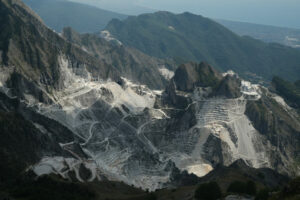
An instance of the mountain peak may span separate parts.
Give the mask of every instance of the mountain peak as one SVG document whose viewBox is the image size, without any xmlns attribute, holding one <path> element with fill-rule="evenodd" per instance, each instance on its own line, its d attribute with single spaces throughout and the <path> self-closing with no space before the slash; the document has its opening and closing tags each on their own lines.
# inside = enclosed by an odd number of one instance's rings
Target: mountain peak
<svg viewBox="0 0 300 200">
<path fill-rule="evenodd" d="M 190 92 L 194 90 L 195 87 L 213 87 L 217 85 L 220 81 L 222 78 L 221 74 L 214 69 L 214 68 L 207 64 L 207 63 L 203 62 L 199 64 L 192 62 L 181 65 L 178 69 L 177 69 L 173 78 L 177 88 L 177 90 Z"/>
<path fill-rule="evenodd" d="M 284 78 L 294 81 L 299 79 L 299 59 L 300 51 L 297 49 L 292 49 L 283 46 L 271 44 L 267 44 L 249 37 L 241 37 L 235 34 L 221 25 L 210 19 L 197 15 L 189 13 L 177 14 L 169 14 L 166 12 L 159 12 L 140 16 L 130 17 L 122 21 L 111 21 L 106 28 L 111 34 L 115 38 L 122 42 L 123 45 L 133 47 L 151 56 L 162 58 L 173 58 L 186 61 L 192 61 L 197 62 L 206 61 L 221 71 L 226 71 L 230 69 L 236 72 L 245 79 L 253 77 L 249 74 L 255 74 L 261 76 L 264 81 L 269 80 L 275 75 L 279 75 Z"/>
<path fill-rule="evenodd" d="M 9 67 L 14 66 L 16 72 L 29 81 L 37 84 L 41 83 L 43 87 L 47 87 L 62 88 L 65 77 L 61 73 L 61 67 L 65 64 L 71 70 L 76 67 L 86 68 L 92 77 L 100 77 L 104 79 L 110 78 L 113 80 L 119 80 L 119 73 L 112 67 L 103 61 L 90 55 L 75 45 L 68 42 L 57 34 L 45 26 L 33 12 L 22 1 L 16 0 L 0 0 L 0 17 L 0 30 L 5 30 L 0 32 L 0 54 L 2 55 L 1 64 Z M 62 59 L 69 60 L 65 63 L 61 63 Z M 29 92 L 33 92 L 32 87 L 29 91 Z"/>
<path fill-rule="evenodd" d="M 238 168 L 243 169 L 244 167 L 244 169 L 249 167 L 245 161 L 246 160 L 240 159 L 239 159 L 235 161 L 229 166 L 232 168 Z"/>
<path fill-rule="evenodd" d="M 229 98 L 237 98 L 241 96 L 242 95 L 241 90 L 241 80 L 235 75 L 226 75 L 218 85 L 215 89 L 214 95 L 217 96 L 223 96 Z"/>
<path fill-rule="evenodd" d="M 44 22 L 43 21 L 32 9 L 27 6 L 20 0 L 0 0 L 0 3 L 2 3 L 8 8 L 14 9 L 15 12 L 13 12 L 19 16 L 20 16 L 20 14 L 24 15 L 25 13 L 25 15 L 29 14 L 40 21 L 40 22 Z M 21 13 L 19 8 L 18 10 L 17 7 L 22 9 L 26 11 L 25 12 Z"/>
</svg>

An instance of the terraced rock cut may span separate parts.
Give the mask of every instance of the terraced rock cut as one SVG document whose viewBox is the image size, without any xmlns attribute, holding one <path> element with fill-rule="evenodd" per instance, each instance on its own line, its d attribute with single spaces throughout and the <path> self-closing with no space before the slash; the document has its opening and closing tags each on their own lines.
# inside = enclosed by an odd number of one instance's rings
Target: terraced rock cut
<svg viewBox="0 0 300 200">
<path fill-rule="evenodd" d="M 25 173 L 33 177 L 54 174 L 74 182 L 80 182 L 117 181 L 152 191 L 157 189 L 198 183 L 199 178 L 222 166 L 226 168 L 241 158 L 245 163 L 241 168 L 248 169 L 266 167 L 291 176 L 299 175 L 300 130 L 299 113 L 291 106 L 297 94 L 280 97 L 278 92 L 243 80 L 238 75 L 231 71 L 222 74 L 206 63 L 187 63 L 180 66 L 174 73 L 166 66 L 158 66 L 161 60 L 156 60 L 148 73 L 162 81 L 155 87 L 155 81 L 151 80 L 144 85 L 140 83 L 136 73 L 132 73 L 131 65 L 118 65 L 108 61 L 113 58 L 105 54 L 101 60 L 102 50 L 90 52 L 95 40 L 83 50 L 82 42 L 72 42 L 50 30 L 19 0 L 0 0 L 0 15 L 10 20 L 0 23 L 0 27 L 10 28 L 10 32 L 0 32 L 0 38 L 9 41 L 7 45 L 0 42 L 0 54 L 5 55 L 0 61 L 0 132 L 1 136 L 0 147 L 1 171 L 0 184 L 14 181 Z M 131 50 L 116 46 L 116 50 L 128 52 L 121 55 L 116 52 L 116 57 L 125 56 L 134 63 L 140 59 L 131 60 L 132 56 L 143 54 L 127 53 Z M 140 63 L 138 66 L 141 73 L 150 69 Z M 163 89 L 155 91 L 164 85 Z M 277 175 L 271 170 L 270 174 Z"/>
<path fill-rule="evenodd" d="M 34 104 L 28 105 L 35 108 L 38 113 L 55 120 L 67 127 L 74 135 L 75 140 L 67 143 L 60 143 L 61 148 L 70 153 L 68 157 L 46 157 L 32 167 L 35 173 L 39 175 L 53 173 L 59 174 L 66 178 L 82 181 L 105 180 L 123 181 L 141 188 L 153 190 L 163 187 L 171 181 L 172 174 L 175 168 L 187 171 L 201 177 L 207 174 L 218 164 L 231 165 L 235 160 L 244 159 L 248 165 L 257 168 L 265 167 L 276 168 L 270 161 L 270 152 L 274 147 L 270 148 L 264 144 L 267 140 L 255 128 L 245 113 L 247 102 L 258 102 L 264 93 L 260 86 L 243 81 L 239 89 L 242 95 L 237 98 L 230 99 L 223 96 L 211 96 L 207 93 L 215 94 L 212 88 L 195 87 L 193 92 L 175 91 L 176 95 L 185 97 L 189 103 L 183 108 L 171 105 L 169 98 L 165 91 L 148 90 L 147 86 L 135 84 L 124 78 L 121 85 L 112 81 L 92 79 L 90 75 L 82 75 L 68 67 L 67 62 L 62 60 L 61 72 L 66 84 L 64 89 L 53 93 L 53 104 L 49 105 L 41 104 Z M 89 175 L 84 178 L 82 174 L 83 166 Z M 236 76 L 235 74 L 224 76 Z"/>
</svg>

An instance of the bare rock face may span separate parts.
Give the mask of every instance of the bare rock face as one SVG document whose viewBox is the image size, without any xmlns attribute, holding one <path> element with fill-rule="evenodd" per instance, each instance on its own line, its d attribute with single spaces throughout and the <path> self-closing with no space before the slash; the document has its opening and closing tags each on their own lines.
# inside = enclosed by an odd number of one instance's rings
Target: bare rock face
<svg viewBox="0 0 300 200">
<path fill-rule="evenodd" d="M 54 95 L 57 100 L 52 106 L 40 105 L 38 111 L 49 118 L 54 119 L 70 129 L 79 139 L 79 145 L 87 157 L 83 159 L 82 153 L 72 147 L 74 143 L 64 143 L 60 145 L 75 157 L 73 162 L 79 163 L 71 168 L 68 164 L 69 171 L 79 174 L 82 163 L 92 173 L 90 180 L 99 180 L 103 179 L 118 180 L 144 188 L 152 190 L 172 184 L 178 185 L 178 176 L 183 178 L 185 183 L 197 181 L 192 177 L 186 175 L 192 173 L 200 177 L 205 175 L 220 164 L 227 166 L 239 159 L 244 159 L 248 166 L 257 168 L 266 167 L 272 168 L 285 173 L 297 173 L 297 169 L 290 171 L 286 170 L 296 157 L 279 154 L 271 137 L 266 137 L 252 117 L 248 117 L 249 105 L 259 103 L 263 98 L 270 99 L 266 92 L 258 86 L 238 79 L 237 75 L 218 76 L 220 80 L 216 87 L 211 87 L 202 80 L 201 84 L 209 87 L 195 86 L 192 92 L 178 90 L 173 78 L 164 92 L 154 91 L 123 78 L 121 85 L 111 81 L 92 81 L 68 70 L 69 87 L 61 91 L 56 91 Z M 43 160 L 33 168 L 39 173 L 47 163 L 69 163 L 72 161 L 60 161 L 67 158 L 63 158 L 51 160 Z M 230 96 L 222 95 L 226 90 L 220 90 L 222 83 L 230 88 Z M 282 158 L 282 162 L 275 162 L 275 155 Z M 293 144 L 291 140 L 291 136 L 287 136 L 285 142 Z M 56 168 L 57 173 L 62 173 L 61 168 Z M 291 149 L 295 154 L 298 149 Z M 238 87 L 240 92 L 234 93 Z M 82 176 L 76 175 L 80 181 Z M 180 171 L 187 171 L 182 175 Z M 47 171 L 48 174 L 56 171 Z M 70 178 L 67 174 L 63 176 Z"/>
<path fill-rule="evenodd" d="M 290 147 L 284 154 L 277 151 L 273 133 L 266 136 L 262 129 L 256 125 L 256 112 L 260 115 L 261 111 L 253 109 L 250 105 L 259 103 L 263 98 L 270 99 L 260 87 L 244 81 L 234 81 L 236 88 L 239 83 L 241 96 L 229 98 L 216 92 L 220 88 L 194 86 L 193 92 L 181 91 L 177 90 L 173 78 L 165 91 L 154 91 L 123 78 L 121 84 L 108 80 L 91 80 L 89 75 L 77 72 L 62 65 L 61 70 L 65 88 L 61 90 L 53 90 L 53 94 L 48 94 L 54 102 L 46 104 L 36 99 L 29 102 L 28 94 L 24 91 L 25 104 L 32 107 L 32 112 L 54 121 L 67 128 L 70 139 L 66 139 L 53 133 L 55 124 L 49 123 L 48 127 L 42 120 L 37 121 L 36 117 L 27 110 L 22 112 L 30 122 L 37 123 L 38 130 L 43 131 L 56 140 L 62 152 L 51 157 L 43 157 L 32 169 L 38 175 L 55 173 L 71 180 L 89 181 L 106 179 L 123 181 L 129 184 L 152 190 L 166 186 L 182 184 L 196 182 L 195 177 L 187 175 L 192 173 L 199 177 L 204 176 L 220 164 L 227 166 L 239 159 L 243 159 L 249 166 L 257 168 L 266 167 L 275 169 L 280 172 L 297 173 L 297 169 L 287 170 L 294 161 L 297 149 Z M 284 136 L 284 143 L 293 145 L 292 136 Z M 229 80 L 229 86 L 231 80 L 226 76 L 221 78 L 218 85 Z M 283 133 L 274 132 L 278 138 Z M 183 182 L 178 182 L 178 177 L 182 177 Z M 279 105 L 272 108 L 282 109 Z M 30 97 L 34 99 L 34 94 Z"/>
<path fill-rule="evenodd" d="M 176 85 L 176 89 L 180 91 L 193 92 L 195 87 L 215 87 L 219 82 L 222 78 L 221 74 L 217 72 L 217 71 L 207 64 L 205 63 L 198 64 L 196 63 L 189 63 L 181 65 L 178 69 L 177 69 L 173 79 L 174 79 L 175 85 Z"/>
<path fill-rule="evenodd" d="M 121 44 L 116 44 L 112 43 L 111 39 L 105 38 L 107 37 L 102 38 L 95 34 L 79 34 L 70 28 L 65 28 L 63 31 L 62 36 L 68 41 L 78 46 L 86 52 L 102 60 L 111 65 L 123 76 L 135 82 L 146 85 L 152 89 L 164 89 L 166 84 L 173 75 L 173 70 L 175 70 L 177 66 L 171 59 L 160 59 L 153 57 L 147 55 L 133 48 L 125 46 Z"/>
<path fill-rule="evenodd" d="M 90 55 L 75 45 L 68 42 L 57 34 L 45 26 L 41 21 L 32 11 L 19 0 L 4 0 L 0 2 L 1 8 L 0 12 L 1 20 L 1 30 L 6 30 L 1 32 L 0 37 L 0 49 L 2 58 L 0 63 L 1 69 L 11 68 L 14 74 L 19 74 L 22 78 L 23 82 L 30 82 L 41 90 L 50 93 L 52 89 L 60 89 L 64 88 L 63 81 L 66 77 L 61 77 L 61 66 L 66 64 L 73 70 L 79 72 L 80 69 L 89 71 L 90 76 L 105 79 L 110 79 L 115 81 L 119 81 L 120 77 L 116 69 L 102 60 Z M 62 57 L 67 60 L 65 63 L 61 63 Z M 33 89 L 31 85 L 27 90 Z M 25 86 L 30 84 L 22 84 Z"/>
<path fill-rule="evenodd" d="M 25 124 L 33 139 L 27 144 L 37 148 L 29 148 L 27 153 L 36 152 L 33 159 L 24 159 L 23 166 L 32 169 L 38 176 L 53 173 L 71 180 L 92 181 L 108 179 L 120 181 L 146 189 L 154 190 L 168 185 L 182 177 L 189 182 L 193 182 L 195 176 L 202 177 L 221 164 L 227 166 L 240 159 L 244 160 L 248 166 L 257 168 L 266 167 L 292 175 L 299 173 L 299 165 L 296 161 L 299 144 L 299 115 L 281 103 L 276 103 L 277 96 L 262 87 L 240 79 L 232 73 L 224 76 L 205 63 L 198 64 L 190 63 L 180 66 L 164 91 L 153 90 L 145 85 L 138 84 L 125 77 L 120 77 L 117 69 L 85 52 L 77 46 L 67 42 L 45 27 L 38 20 L 35 25 L 28 22 L 33 18 L 30 14 L 26 24 L 17 14 L 0 10 L 0 14 L 12 17 L 9 26 L 22 32 L 15 31 L 10 40 L 16 39 L 24 42 L 24 54 L 21 47 L 16 45 L 1 49 L 7 62 L 1 63 L 0 90 L 0 110 L 5 113 L 14 112 L 21 116 L 14 119 Z M 9 143 L 26 148 L 26 138 L 17 139 L 22 132 L 18 129 L 9 139 Z M 8 151 L 12 154 L 16 153 L 20 158 L 24 153 L 19 151 Z M 22 34 L 36 33 L 23 39 Z M 8 9 L 22 9 L 16 4 Z M 0 152 L 6 152 L 4 145 L 0 145 Z M 1 1 L 0 6 L 8 6 Z"/>
<path fill-rule="evenodd" d="M 300 135 L 299 137 L 300 127 L 299 119 L 296 113 L 292 110 L 287 110 L 272 98 L 269 96 L 265 95 L 258 101 L 252 102 L 248 102 L 246 110 L 246 114 L 253 123 L 254 126 L 273 147 L 275 149 L 269 153 L 271 165 L 276 166 L 276 169 L 283 172 L 288 173 L 292 172 L 291 174 L 295 175 L 299 174 L 297 161 L 299 158 L 298 152 L 300 151 Z"/>
<path fill-rule="evenodd" d="M 216 86 L 215 91 L 213 95 L 218 96 L 222 96 L 228 98 L 238 98 L 242 96 L 241 87 L 241 80 L 236 76 L 226 75 L 224 79 Z"/>
</svg>

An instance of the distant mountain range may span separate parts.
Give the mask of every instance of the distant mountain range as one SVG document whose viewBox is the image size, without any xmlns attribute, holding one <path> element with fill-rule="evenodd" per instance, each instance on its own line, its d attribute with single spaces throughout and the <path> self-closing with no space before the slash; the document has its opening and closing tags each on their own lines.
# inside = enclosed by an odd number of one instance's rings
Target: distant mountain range
<svg viewBox="0 0 300 200">
<path fill-rule="evenodd" d="M 134 17 L 129 17 L 125 20 L 121 21 L 116 19 L 111 21 L 106 28 L 111 34 L 125 45 L 136 48 L 149 55 L 161 58 L 173 58 L 179 62 L 194 61 L 206 61 L 222 71 L 233 70 L 237 72 L 243 77 L 251 78 L 253 74 L 261 77 L 265 80 L 271 80 L 274 75 L 279 75 L 286 79 L 295 80 L 299 79 L 300 73 L 300 49 L 295 49 L 277 44 L 270 44 L 248 37 L 242 37 L 235 34 L 223 26 L 207 18 L 189 13 L 178 14 L 174 14 L 167 12 L 159 12 L 151 14 L 146 14 Z"/>
<path fill-rule="evenodd" d="M 137 15 L 145 13 L 151 13 L 157 11 L 155 9 L 139 5 L 138 1 L 132 0 L 133 1 L 115 0 L 111 1 L 107 0 L 69 0 L 69 1 L 82 3 L 98 7 L 102 9 L 109 10 L 127 15 Z"/>
<path fill-rule="evenodd" d="M 113 12 L 90 5 L 88 1 L 83 4 L 75 0 L 70 1 L 66 0 L 22 0 L 40 15 L 47 25 L 60 33 L 64 27 L 71 27 L 76 31 L 80 33 L 90 33 L 99 31 L 105 28 L 106 25 L 114 18 L 123 20 L 127 18 L 126 15 Z M 215 21 L 221 24 L 235 33 L 241 36 L 249 36 L 270 43 L 270 42 L 277 43 L 297 48 L 300 47 L 300 30 L 296 29 L 271 26 L 225 20 L 217 19 Z M 102 5 L 100 1 L 99 5 Z"/>
<path fill-rule="evenodd" d="M 296 48 L 300 48 L 300 29 L 287 28 L 279 27 L 264 25 L 250 23 L 233 21 L 226 20 L 216 19 L 217 22 L 223 25 L 232 31 L 242 36 L 246 35 L 269 43 L 273 42 L 274 43 L 278 43 Z"/>
<path fill-rule="evenodd" d="M 95 7 L 84 4 L 72 2 L 65 0 L 24 0 L 22 1 L 32 8 L 43 20 L 46 24 L 57 32 L 61 32 L 64 27 L 71 27 L 78 32 L 83 33 L 100 31 L 105 27 L 110 20 L 114 18 L 119 19 L 125 19 L 127 16 Z"/>
</svg>

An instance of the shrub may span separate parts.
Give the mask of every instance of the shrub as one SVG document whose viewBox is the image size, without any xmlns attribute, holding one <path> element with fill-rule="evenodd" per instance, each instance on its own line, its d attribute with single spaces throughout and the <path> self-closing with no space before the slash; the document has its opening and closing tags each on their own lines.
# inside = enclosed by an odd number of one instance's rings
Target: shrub
<svg viewBox="0 0 300 200">
<path fill-rule="evenodd" d="M 157 200 L 157 196 L 153 193 L 149 194 L 146 198 L 146 200 Z"/>
<path fill-rule="evenodd" d="M 234 181 L 236 182 L 232 182 L 229 186 L 227 190 L 227 192 L 242 194 L 246 193 L 245 192 L 245 183 L 238 181 Z"/>
<path fill-rule="evenodd" d="M 195 198 L 198 200 L 214 200 L 218 199 L 222 197 L 222 193 L 220 188 L 218 184 L 215 182 L 208 182 L 210 183 L 206 183 L 199 185 L 195 192 Z"/>
<path fill-rule="evenodd" d="M 254 182 L 252 181 L 248 181 L 246 184 L 245 193 L 251 195 L 255 195 L 256 193 L 256 186 Z"/>
<path fill-rule="evenodd" d="M 259 178 L 261 179 L 265 179 L 265 175 L 263 173 L 259 172 L 258 175 Z"/>
<path fill-rule="evenodd" d="M 269 196 L 269 190 L 267 189 L 263 189 L 261 190 L 260 190 L 257 194 L 255 198 L 255 200 L 268 200 Z"/>
<path fill-rule="evenodd" d="M 236 182 L 232 182 L 229 186 L 227 190 L 227 192 L 242 194 L 255 195 L 256 193 L 256 186 L 254 182 L 253 181 L 249 181 L 246 183 L 239 181 L 234 181 Z"/>
</svg>

